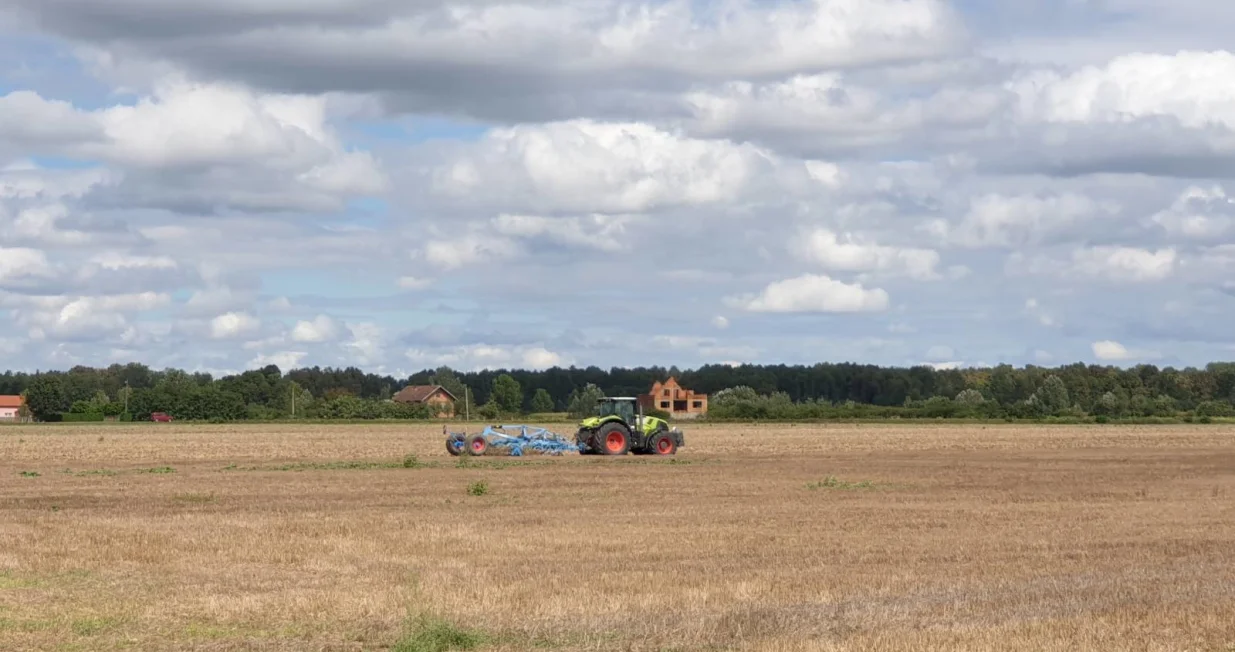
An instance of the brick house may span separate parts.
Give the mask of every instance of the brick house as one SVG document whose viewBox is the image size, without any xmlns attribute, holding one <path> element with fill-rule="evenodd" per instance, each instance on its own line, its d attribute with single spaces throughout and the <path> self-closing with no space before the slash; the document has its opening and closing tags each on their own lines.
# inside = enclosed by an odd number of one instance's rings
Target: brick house
<svg viewBox="0 0 1235 652">
<path fill-rule="evenodd" d="M 455 407 L 456 397 L 440 385 L 413 385 L 403 388 L 391 398 L 396 402 L 411 404 L 413 403 L 426 404 L 436 408 L 437 417 L 453 418 L 455 414 Z"/>
<path fill-rule="evenodd" d="M 671 377 L 666 381 L 654 383 L 649 392 L 638 397 L 638 401 L 644 410 L 656 409 L 668 412 L 674 419 L 686 419 L 695 418 L 706 415 L 708 406 L 708 398 L 706 394 L 697 393 L 689 389 L 682 388 L 675 378 Z"/>
<path fill-rule="evenodd" d="M 16 421 L 20 418 L 24 401 L 24 397 L 17 395 L 0 395 L 0 421 Z"/>
</svg>

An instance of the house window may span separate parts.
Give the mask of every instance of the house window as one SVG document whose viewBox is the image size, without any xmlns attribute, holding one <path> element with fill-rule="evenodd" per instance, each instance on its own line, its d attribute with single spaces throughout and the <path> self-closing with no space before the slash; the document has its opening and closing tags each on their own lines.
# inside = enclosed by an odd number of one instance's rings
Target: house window
<svg viewBox="0 0 1235 652">
<path fill-rule="evenodd" d="M 697 401 L 693 401 L 692 406 L 695 409 L 701 409 L 702 407 L 702 401 L 701 401 L 695 400 Z"/>
<path fill-rule="evenodd" d="M 663 409 L 668 409 L 670 405 L 671 404 L 667 401 L 662 401 L 659 406 Z"/>
<path fill-rule="evenodd" d="M 667 389 L 663 390 L 663 396 L 665 396 L 667 397 L 671 395 L 671 391 L 672 390 Z"/>
</svg>

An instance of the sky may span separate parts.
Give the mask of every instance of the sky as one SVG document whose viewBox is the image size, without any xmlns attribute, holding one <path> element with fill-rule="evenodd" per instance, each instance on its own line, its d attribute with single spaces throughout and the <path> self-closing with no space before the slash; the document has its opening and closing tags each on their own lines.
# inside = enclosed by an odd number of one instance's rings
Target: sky
<svg viewBox="0 0 1235 652">
<path fill-rule="evenodd" d="M 1228 51 L 1235 7 L 1203 0 L 522 0 L 213 0 L 0 0 L 0 368 L 28 370 L 131 362 L 220 374 L 259 367 L 352 366 L 397 377 L 446 364 L 456 369 L 841 362 L 946 368 L 995 365 L 1142 364 L 1182 367 L 1235 358 L 1235 53 Z"/>
</svg>

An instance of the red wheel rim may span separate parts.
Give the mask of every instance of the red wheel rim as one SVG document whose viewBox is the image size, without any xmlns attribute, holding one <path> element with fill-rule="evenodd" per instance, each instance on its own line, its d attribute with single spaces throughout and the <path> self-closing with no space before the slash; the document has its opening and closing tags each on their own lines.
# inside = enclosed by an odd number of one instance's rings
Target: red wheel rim
<svg viewBox="0 0 1235 652">
<path fill-rule="evenodd" d="M 657 446 L 658 450 L 661 454 L 665 454 L 669 453 L 672 447 L 672 443 L 668 438 L 663 438 L 658 441 Z"/>
<path fill-rule="evenodd" d="M 477 453 L 484 452 L 486 444 L 483 440 L 475 440 L 472 445 L 472 450 Z"/>
<path fill-rule="evenodd" d="M 621 450 L 625 442 L 624 436 L 619 432 L 612 432 L 607 436 L 606 444 L 609 451 L 616 452 Z"/>
</svg>

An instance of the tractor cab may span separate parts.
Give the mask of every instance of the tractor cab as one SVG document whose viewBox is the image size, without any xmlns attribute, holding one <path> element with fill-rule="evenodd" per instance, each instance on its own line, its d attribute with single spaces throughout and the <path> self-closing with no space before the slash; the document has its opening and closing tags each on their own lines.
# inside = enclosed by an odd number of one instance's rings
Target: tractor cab
<svg viewBox="0 0 1235 652">
<path fill-rule="evenodd" d="M 609 416 L 617 416 L 625 423 L 633 426 L 641 420 L 642 414 L 637 409 L 637 399 L 629 397 L 606 397 L 598 400 L 596 405 L 594 416 L 603 418 Z"/>
</svg>

